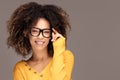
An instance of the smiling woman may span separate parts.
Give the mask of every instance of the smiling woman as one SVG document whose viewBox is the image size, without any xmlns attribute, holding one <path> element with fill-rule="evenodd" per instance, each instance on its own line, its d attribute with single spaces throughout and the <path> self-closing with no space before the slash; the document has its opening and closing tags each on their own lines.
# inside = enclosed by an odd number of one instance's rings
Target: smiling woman
<svg viewBox="0 0 120 80">
<path fill-rule="evenodd" d="M 45 80 L 70 80 L 74 63 L 74 57 L 71 51 L 67 50 L 66 49 L 66 30 L 68 28 L 70 28 L 70 25 L 68 21 L 68 16 L 66 12 L 64 10 L 57 6 L 53 5 L 41 5 L 35 2 L 32 2 L 24 4 L 17 8 L 11 17 L 8 21 L 7 26 L 9 34 L 8 41 L 8 46 L 15 48 L 16 52 L 24 57 L 32 52 L 32 57 L 27 60 L 22 60 L 16 63 L 15 67 L 14 68 L 14 80 L 40 80 L 38 79 Z"/>
</svg>

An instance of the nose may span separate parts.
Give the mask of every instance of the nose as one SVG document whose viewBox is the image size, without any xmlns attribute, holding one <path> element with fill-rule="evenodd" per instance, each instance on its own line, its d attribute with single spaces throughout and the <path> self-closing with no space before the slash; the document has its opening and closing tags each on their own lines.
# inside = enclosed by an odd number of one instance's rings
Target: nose
<svg viewBox="0 0 120 80">
<path fill-rule="evenodd" d="M 38 38 L 43 38 L 42 32 L 40 32 L 40 35 L 39 33 Z"/>
</svg>

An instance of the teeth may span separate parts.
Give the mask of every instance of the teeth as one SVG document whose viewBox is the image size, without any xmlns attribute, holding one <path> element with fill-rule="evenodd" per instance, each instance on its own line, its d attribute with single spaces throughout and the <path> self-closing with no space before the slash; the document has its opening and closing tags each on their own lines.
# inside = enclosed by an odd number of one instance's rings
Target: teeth
<svg viewBox="0 0 120 80">
<path fill-rule="evenodd" d="M 42 41 L 36 41 L 36 44 L 41 45 L 45 42 Z"/>
</svg>

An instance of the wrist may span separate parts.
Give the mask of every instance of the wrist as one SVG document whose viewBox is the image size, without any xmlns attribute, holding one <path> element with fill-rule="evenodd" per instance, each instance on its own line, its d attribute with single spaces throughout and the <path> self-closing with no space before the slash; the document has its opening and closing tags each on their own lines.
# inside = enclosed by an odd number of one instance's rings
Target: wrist
<svg viewBox="0 0 120 80">
<path fill-rule="evenodd" d="M 65 50 L 65 38 L 63 37 L 58 38 L 55 42 L 54 40 L 53 44 L 54 52 L 59 52 L 57 51 Z"/>
</svg>

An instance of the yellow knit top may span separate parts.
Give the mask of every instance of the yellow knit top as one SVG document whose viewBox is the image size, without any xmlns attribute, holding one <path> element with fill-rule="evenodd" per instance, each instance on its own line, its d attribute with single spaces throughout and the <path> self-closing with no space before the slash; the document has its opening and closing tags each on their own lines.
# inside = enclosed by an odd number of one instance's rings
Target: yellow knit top
<svg viewBox="0 0 120 80">
<path fill-rule="evenodd" d="M 28 65 L 26 61 L 24 60 L 17 62 L 14 68 L 14 80 L 71 80 L 71 76 L 74 63 L 74 57 L 71 51 L 67 50 L 65 50 L 65 38 L 63 37 L 64 38 L 59 38 L 57 41 L 53 42 L 54 52 L 53 58 L 41 72 L 37 72 L 35 69 Z"/>
</svg>

